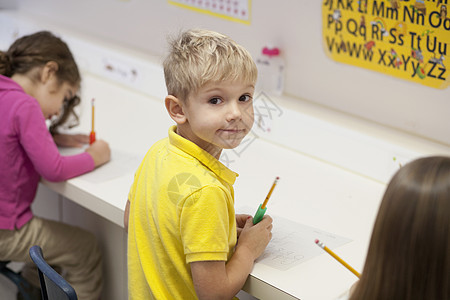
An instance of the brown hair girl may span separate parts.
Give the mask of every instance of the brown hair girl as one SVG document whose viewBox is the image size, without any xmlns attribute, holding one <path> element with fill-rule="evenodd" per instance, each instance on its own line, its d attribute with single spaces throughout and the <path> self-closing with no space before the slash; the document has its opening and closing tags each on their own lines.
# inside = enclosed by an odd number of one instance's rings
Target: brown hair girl
<svg viewBox="0 0 450 300">
<path fill-rule="evenodd" d="M 388 186 L 382 201 L 374 227 L 370 244 L 362 276 L 351 295 L 350 300 L 369 299 L 396 300 L 431 299 L 436 300 L 450 299 L 450 157 L 428 157 L 415 160 L 401 168 L 392 179 Z"/>
<path fill-rule="evenodd" d="M 71 52 L 65 42 L 48 31 L 42 31 L 17 39 L 6 52 L 0 51 L 0 74 L 10 78 L 15 74 L 27 75 L 31 80 L 36 81 L 39 79 L 40 68 L 52 61 L 57 64 L 56 76 L 60 84 L 66 82 L 75 87 L 79 87 L 81 79 L 78 68 Z M 75 118 L 73 123 L 69 125 L 69 128 L 78 125 L 78 117 L 74 111 L 74 107 L 80 103 L 79 97 L 75 95 L 71 99 L 64 99 L 62 112 L 57 119 L 52 121 L 49 131 L 53 134 L 57 133 L 58 127 L 65 123 L 71 115 Z"/>
</svg>

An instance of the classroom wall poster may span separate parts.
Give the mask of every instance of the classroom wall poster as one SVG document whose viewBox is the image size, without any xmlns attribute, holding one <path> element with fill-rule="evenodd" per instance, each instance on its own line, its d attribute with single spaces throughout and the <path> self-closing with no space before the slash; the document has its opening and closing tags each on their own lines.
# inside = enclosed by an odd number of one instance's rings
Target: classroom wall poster
<svg viewBox="0 0 450 300">
<path fill-rule="evenodd" d="M 250 24 L 251 6 L 251 0 L 168 0 L 168 3 L 174 5 L 184 8 L 222 18 L 232 21 L 242 23 L 249 25 Z"/>
<path fill-rule="evenodd" d="M 450 15 L 447 11 L 449 0 L 324 0 L 322 5 L 323 27 L 323 40 L 325 51 L 330 58 L 336 61 L 376 71 L 438 89 L 446 89 L 450 83 Z"/>
</svg>

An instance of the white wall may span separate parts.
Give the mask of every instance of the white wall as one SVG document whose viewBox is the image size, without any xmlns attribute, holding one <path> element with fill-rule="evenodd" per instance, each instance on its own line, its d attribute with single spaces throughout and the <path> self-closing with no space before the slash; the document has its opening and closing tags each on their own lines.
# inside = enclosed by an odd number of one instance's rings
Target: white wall
<svg viewBox="0 0 450 300">
<path fill-rule="evenodd" d="M 252 1 L 252 16 L 250 26 L 183 9 L 169 4 L 164 0 L 155 1 L 135 0 L 39 0 L 18 0 L 19 10 L 45 17 L 45 21 L 51 21 L 80 32 L 128 47 L 160 56 L 164 55 L 166 48 L 166 35 L 175 33 L 184 28 L 202 27 L 222 32 L 230 36 L 256 56 L 264 45 L 269 44 L 279 46 L 284 53 L 287 64 L 285 92 L 296 97 L 367 119 L 445 144 L 450 146 L 450 89 L 438 90 L 371 71 L 335 62 L 326 57 L 323 50 L 321 18 L 323 1 L 315 0 L 264 0 Z"/>
</svg>

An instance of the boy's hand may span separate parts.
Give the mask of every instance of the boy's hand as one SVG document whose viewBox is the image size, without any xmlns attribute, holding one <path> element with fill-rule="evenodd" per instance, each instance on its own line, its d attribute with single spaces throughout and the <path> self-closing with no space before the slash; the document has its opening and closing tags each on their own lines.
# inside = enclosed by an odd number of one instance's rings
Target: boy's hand
<svg viewBox="0 0 450 300">
<path fill-rule="evenodd" d="M 239 240 L 236 247 L 246 247 L 249 251 L 253 257 L 253 260 L 255 260 L 262 254 L 272 237 L 272 224 L 273 220 L 269 215 L 265 215 L 261 221 L 255 225 L 253 225 L 253 218 L 248 215 L 245 225 L 240 234 Z"/>
<path fill-rule="evenodd" d="M 244 214 L 236 214 L 236 222 L 237 234 L 237 238 L 239 238 L 240 234 L 242 231 L 246 223 L 248 217 L 252 217 L 250 215 Z"/>
<path fill-rule="evenodd" d="M 95 164 L 95 168 L 109 161 L 111 155 L 109 146 L 105 141 L 101 140 L 97 140 L 85 150 L 92 156 Z"/>
<path fill-rule="evenodd" d="M 80 148 L 84 146 L 85 144 L 89 144 L 89 136 L 84 134 L 60 134 L 58 133 L 53 135 L 53 139 L 56 145 L 62 147 L 73 147 Z"/>
</svg>

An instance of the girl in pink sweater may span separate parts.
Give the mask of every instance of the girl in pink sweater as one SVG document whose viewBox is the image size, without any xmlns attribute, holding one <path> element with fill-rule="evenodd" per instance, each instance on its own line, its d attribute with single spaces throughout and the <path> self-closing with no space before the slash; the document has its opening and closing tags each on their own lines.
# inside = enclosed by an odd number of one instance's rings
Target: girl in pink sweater
<svg viewBox="0 0 450 300">
<path fill-rule="evenodd" d="M 58 134 L 58 126 L 65 122 L 70 114 L 74 114 L 73 107 L 80 102 L 76 95 L 79 88 L 81 79 L 77 66 L 69 49 L 63 41 L 49 32 L 43 31 L 17 39 L 6 52 L 0 52 L 0 222 L 0 260 L 8 260 L 29 262 L 28 251 L 31 246 L 40 245 L 49 264 L 59 266 L 67 272 L 65 277 L 74 287 L 80 299 L 98 299 L 101 292 L 101 255 L 96 241 L 92 234 L 78 228 L 33 216 L 30 206 L 34 199 L 41 176 L 50 181 L 63 181 L 90 171 L 111 159 L 109 145 L 101 139 L 95 142 L 81 154 L 70 156 L 61 156 L 56 146 L 79 146 L 90 141 L 87 135 L 66 135 Z M 26 266 L 22 274 L 33 284 L 39 286 L 36 274 L 29 274 Z M 53 119 L 49 132 L 46 123 L 47 119 Z"/>
</svg>

